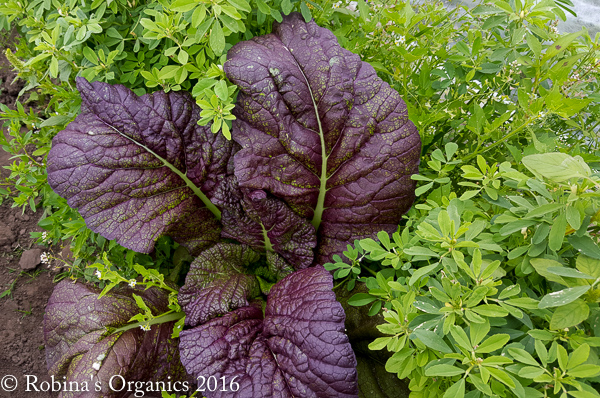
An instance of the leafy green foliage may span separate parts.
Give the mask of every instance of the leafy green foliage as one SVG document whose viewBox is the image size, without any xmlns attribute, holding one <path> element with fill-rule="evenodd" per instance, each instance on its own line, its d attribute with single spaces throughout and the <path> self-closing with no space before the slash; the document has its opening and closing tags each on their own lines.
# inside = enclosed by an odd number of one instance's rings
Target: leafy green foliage
<svg viewBox="0 0 600 398">
<path fill-rule="evenodd" d="M 551 383 L 555 392 L 577 396 L 583 391 L 597 397 L 593 383 L 600 381 L 600 364 L 597 359 L 600 336 L 596 320 L 600 312 L 600 258 L 593 249 L 598 243 L 600 200 L 600 178 L 581 157 L 558 152 L 525 156 L 521 166 L 507 162 L 489 165 L 479 156 L 477 166 L 463 166 L 462 179 L 483 182 L 473 193 L 459 197 L 454 191 L 442 195 L 445 185 L 429 193 L 427 200 L 410 212 L 405 226 L 390 237 L 385 233 L 379 234 L 379 242 L 369 239 L 360 240 L 346 253 L 354 268 L 358 252 L 374 276 L 361 278 L 369 292 L 355 294 L 348 303 L 355 306 L 371 305 L 370 316 L 382 312 L 385 323 L 377 327 L 386 336 L 375 339 L 368 347 L 373 350 L 387 349 L 391 354 L 385 369 L 409 380 L 413 396 L 476 394 L 525 397 L 543 395 Z M 438 148 L 426 165 L 441 175 L 454 166 L 451 155 L 446 158 Z M 566 357 L 574 358 L 570 367 L 559 357 L 562 351 Z M 337 263 L 336 277 L 350 279 L 339 271 L 345 267 Z M 446 153 L 453 154 L 456 147 L 451 143 L 445 146 Z M 587 247 L 591 256 L 579 251 L 579 247 Z"/>
</svg>

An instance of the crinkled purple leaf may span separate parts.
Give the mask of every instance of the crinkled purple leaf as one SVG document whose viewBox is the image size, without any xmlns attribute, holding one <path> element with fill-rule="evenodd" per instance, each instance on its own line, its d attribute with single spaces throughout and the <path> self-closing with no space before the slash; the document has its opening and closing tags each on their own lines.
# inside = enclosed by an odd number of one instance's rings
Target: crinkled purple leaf
<svg viewBox="0 0 600 398">
<path fill-rule="evenodd" d="M 221 317 L 215 318 L 195 328 L 180 333 L 180 348 L 182 363 L 193 377 L 206 376 L 225 377 L 231 381 L 235 376 L 240 388 L 236 391 L 204 393 L 211 397 L 240 397 L 244 398 L 265 397 L 321 397 L 326 398 L 357 397 L 357 380 L 355 355 L 344 332 L 345 315 L 332 290 L 332 277 L 321 265 L 295 272 L 278 282 L 271 290 L 265 310 L 264 320 L 259 304 L 239 308 Z"/>
<path fill-rule="evenodd" d="M 242 273 L 248 266 L 260 259 L 260 255 L 248 246 L 224 243 L 219 243 L 200 254 L 191 264 L 184 286 L 179 289 L 178 300 L 186 315 L 185 324 L 191 326 L 201 324 L 216 316 L 228 313 L 230 310 L 249 305 L 248 298 L 256 297 L 260 292 L 258 283 L 255 276 Z"/>
<path fill-rule="evenodd" d="M 296 269 L 302 269 L 311 265 L 314 258 L 314 249 L 317 243 L 315 230 L 309 221 L 295 213 L 282 201 L 273 197 L 269 197 L 264 190 L 255 190 L 239 189 L 236 177 L 229 177 L 226 182 L 219 187 L 216 203 L 224 207 L 222 221 L 223 227 L 222 236 L 233 239 L 250 246 L 256 250 L 278 253 L 290 263 Z"/>
<path fill-rule="evenodd" d="M 109 334 L 109 327 L 114 330 L 127 324 L 129 319 L 140 311 L 132 296 L 133 292 L 142 298 L 155 315 L 168 311 L 168 295 L 155 287 L 147 290 L 124 288 L 115 288 L 98 300 L 100 290 L 80 283 L 74 284 L 66 280 L 58 284 L 49 300 L 44 318 L 44 335 L 48 372 L 59 380 L 64 376 L 70 381 L 89 383 L 91 392 L 85 397 L 122 398 L 130 395 L 126 388 L 120 392 L 109 389 L 109 379 L 115 375 L 121 375 L 126 381 L 164 381 L 186 380 L 186 373 L 179 359 L 178 340 L 170 338 L 174 325 L 174 321 L 152 326 L 150 331 L 144 332 L 140 328 Z M 78 396 L 75 392 L 62 391 L 60 397 L 64 398 Z M 95 382 L 100 382 L 102 390 L 94 393 Z"/>
<path fill-rule="evenodd" d="M 274 252 L 266 252 L 266 260 L 268 267 L 269 271 L 275 276 L 277 280 L 283 279 L 286 276 L 294 272 L 293 267 L 280 255 Z"/>
<path fill-rule="evenodd" d="M 162 235 L 169 235 L 195 253 L 218 240 L 220 231 L 220 211 L 209 201 L 221 179 L 225 176 L 229 159 L 234 145 L 220 134 L 212 134 L 209 128 L 197 125 L 200 109 L 187 92 L 158 92 L 138 97 L 130 90 L 120 85 L 113 86 L 98 82 L 89 83 L 84 78 L 77 78 L 77 86 L 82 98 L 81 114 L 53 139 L 53 145 L 48 157 L 48 180 L 54 191 L 67 199 L 69 206 L 79 209 L 89 228 L 133 250 L 146 253 L 152 251 L 155 241 Z"/>
<path fill-rule="evenodd" d="M 242 188 L 265 191 L 285 200 L 292 210 L 311 220 L 318 232 L 319 240 L 317 263 L 329 260 L 332 254 L 345 250 L 348 236 L 354 239 L 372 235 L 379 230 L 394 232 L 401 217 L 413 203 L 415 183 L 409 176 L 417 172 L 420 152 L 420 137 L 415 127 L 408 119 L 407 107 L 396 91 L 378 77 L 372 67 L 358 56 L 340 47 L 333 33 L 311 22 L 306 23 L 298 13 L 284 17 L 283 23 L 274 25 L 273 33 L 236 44 L 229 52 L 224 68 L 228 78 L 240 87 L 235 113 L 232 137 L 243 147 L 234 156 L 235 174 Z"/>
</svg>

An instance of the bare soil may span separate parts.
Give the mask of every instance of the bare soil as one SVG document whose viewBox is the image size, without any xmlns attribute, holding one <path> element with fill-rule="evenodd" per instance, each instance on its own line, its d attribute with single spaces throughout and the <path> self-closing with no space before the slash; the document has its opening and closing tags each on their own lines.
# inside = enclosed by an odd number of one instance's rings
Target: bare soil
<svg viewBox="0 0 600 398">
<path fill-rule="evenodd" d="M 49 381 L 46 366 L 43 336 L 43 318 L 47 301 L 54 287 L 53 279 L 57 273 L 49 271 L 42 263 L 33 271 L 23 272 L 19 266 L 20 257 L 24 250 L 37 247 L 43 250 L 48 250 L 35 244 L 35 239 L 30 239 L 30 232 L 41 231 L 37 224 L 42 212 L 35 213 L 28 207 L 23 214 L 21 208 L 11 208 L 12 200 L 7 198 L 0 206 L 0 295 L 9 290 L 0 300 L 0 397 L 29 398 L 57 397 L 57 393 L 26 391 L 26 384 L 28 377 L 31 382 L 37 377 L 38 384 L 44 380 Z M 0 43 L 0 81 L 0 102 L 13 108 L 19 91 L 23 88 L 22 83 L 11 84 L 16 76 L 4 55 L 4 48 L 9 43 Z M 0 149 L 0 182 L 11 173 L 3 167 L 11 164 L 10 154 Z M 4 391 L 3 387 L 12 387 L 13 381 L 10 376 L 16 377 L 18 385 L 13 392 Z"/>
</svg>

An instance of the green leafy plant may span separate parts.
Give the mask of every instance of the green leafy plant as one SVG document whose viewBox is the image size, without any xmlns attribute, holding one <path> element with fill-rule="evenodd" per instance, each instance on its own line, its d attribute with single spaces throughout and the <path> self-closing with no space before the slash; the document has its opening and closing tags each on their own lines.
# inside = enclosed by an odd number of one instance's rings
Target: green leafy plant
<svg viewBox="0 0 600 398">
<path fill-rule="evenodd" d="M 437 204 L 435 192 L 430 193 L 426 202 L 410 213 L 405 226 L 391 238 L 385 233 L 378 234 L 379 242 L 366 238 L 357 242 L 371 272 L 376 271 L 375 276 L 358 279 L 366 283 L 369 292 L 355 294 L 348 303 L 355 306 L 371 305 L 369 314 L 382 313 L 386 323 L 376 327 L 387 337 L 378 337 L 369 344 L 371 350 L 386 350 L 392 354 L 386 362 L 386 370 L 410 381 L 411 396 L 432 396 L 439 393 L 447 397 L 474 394 L 526 397 L 553 394 L 575 396 L 597 396 L 596 387 L 600 374 L 597 349 L 600 343 L 596 320 L 599 314 L 598 269 L 600 262 L 598 247 L 599 176 L 578 156 L 573 157 L 562 153 L 546 153 L 526 156 L 522 160 L 523 166 L 513 168 L 508 162 L 490 167 L 480 158 L 477 168 L 463 166 L 463 179 L 480 181 L 493 176 L 495 197 L 485 188 L 459 197 L 452 191 Z M 434 171 L 441 172 L 439 164 L 431 161 L 426 164 Z M 448 144 L 446 149 L 451 153 L 455 146 Z"/>
</svg>

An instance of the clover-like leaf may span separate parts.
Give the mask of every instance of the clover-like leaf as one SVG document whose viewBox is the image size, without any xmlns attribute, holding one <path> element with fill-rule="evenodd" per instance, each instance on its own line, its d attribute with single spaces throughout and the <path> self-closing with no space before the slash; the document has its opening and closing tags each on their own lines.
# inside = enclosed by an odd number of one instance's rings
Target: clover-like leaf
<svg viewBox="0 0 600 398">
<path fill-rule="evenodd" d="M 522 162 L 532 173 L 539 175 L 556 182 L 560 182 L 568 180 L 572 178 L 584 178 L 589 177 L 592 173 L 590 168 L 581 156 L 574 157 L 564 153 L 556 152 L 551 153 L 535 154 L 523 157 Z"/>
<path fill-rule="evenodd" d="M 180 349 L 182 361 L 187 371 L 195 377 L 204 376 L 224 377 L 228 380 L 235 378 L 240 387 L 237 392 L 227 391 L 204 392 L 210 397 L 320 397 L 325 398 L 358 397 L 356 360 L 348 339 L 344 332 L 345 315 L 332 290 L 332 277 L 321 265 L 295 272 L 275 284 L 270 291 L 264 314 L 259 304 L 242 307 L 180 334 Z"/>
<path fill-rule="evenodd" d="M 67 199 L 69 206 L 78 208 L 90 229 L 133 250 L 146 253 L 152 251 L 155 241 L 162 235 L 169 235 L 195 253 L 219 239 L 220 227 L 220 211 L 210 200 L 225 173 L 234 145 L 220 135 L 211 134 L 209 127 L 197 126 L 200 110 L 190 95 L 184 92 L 158 92 L 138 97 L 130 90 L 120 85 L 113 86 L 98 82 L 90 83 L 79 77 L 76 83 L 82 98 L 81 114 L 53 139 L 53 146 L 48 156 L 48 182 L 57 193 Z"/>
<path fill-rule="evenodd" d="M 334 253 L 341 254 L 349 240 L 375 235 L 380 230 L 395 231 L 401 217 L 413 203 L 415 182 L 409 177 L 418 171 L 420 148 L 420 137 L 415 127 L 408 119 L 407 107 L 396 91 L 380 79 L 370 65 L 361 61 L 359 56 L 340 47 L 333 33 L 316 25 L 313 21 L 306 23 L 299 13 L 284 16 L 283 22 L 274 24 L 273 33 L 236 44 L 229 52 L 224 68 L 228 78 L 240 87 L 236 108 L 232 138 L 243 147 L 234 156 L 235 174 L 242 188 L 265 191 L 286 201 L 292 210 L 311 220 L 320 237 L 316 263 L 329 260 Z"/>
</svg>

